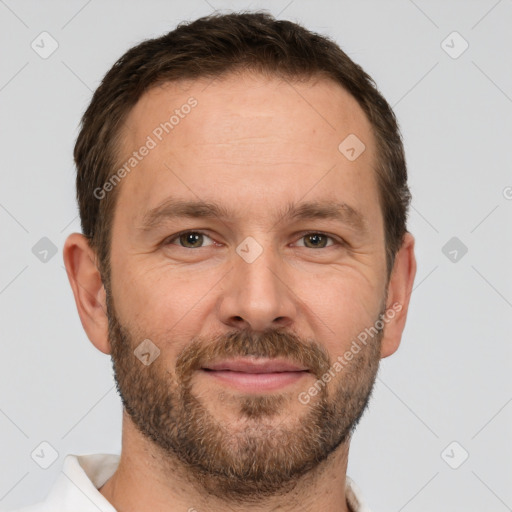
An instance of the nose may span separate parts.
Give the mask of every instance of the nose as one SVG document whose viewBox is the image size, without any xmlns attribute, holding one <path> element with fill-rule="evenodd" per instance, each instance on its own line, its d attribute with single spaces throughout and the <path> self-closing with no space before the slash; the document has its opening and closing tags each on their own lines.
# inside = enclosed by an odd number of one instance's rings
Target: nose
<svg viewBox="0 0 512 512">
<path fill-rule="evenodd" d="M 250 262 L 235 254 L 233 260 L 233 270 L 226 276 L 220 301 L 219 313 L 224 324 L 239 329 L 247 329 L 261 332 L 267 329 L 274 329 L 280 327 L 289 327 L 294 323 L 298 308 L 297 297 L 293 290 L 289 275 L 285 275 L 281 262 L 268 246 L 254 261 Z"/>
</svg>

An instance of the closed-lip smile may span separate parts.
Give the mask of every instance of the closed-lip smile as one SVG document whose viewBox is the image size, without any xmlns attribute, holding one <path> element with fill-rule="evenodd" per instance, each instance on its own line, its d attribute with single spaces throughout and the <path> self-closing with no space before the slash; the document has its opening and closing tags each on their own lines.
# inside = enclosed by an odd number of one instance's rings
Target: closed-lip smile
<svg viewBox="0 0 512 512">
<path fill-rule="evenodd" d="M 264 391 L 273 391 L 296 382 L 301 379 L 306 375 L 311 374 L 308 369 L 301 365 L 284 359 L 252 358 L 235 358 L 222 360 L 206 364 L 201 369 L 203 373 L 215 379 L 215 381 L 220 383 L 242 391 L 260 393 Z"/>
</svg>

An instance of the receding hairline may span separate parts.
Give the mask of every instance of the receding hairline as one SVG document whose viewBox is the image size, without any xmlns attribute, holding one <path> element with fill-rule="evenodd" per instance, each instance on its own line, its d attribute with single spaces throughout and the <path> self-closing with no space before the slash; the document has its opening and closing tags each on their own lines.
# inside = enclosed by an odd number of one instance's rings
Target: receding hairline
<svg viewBox="0 0 512 512">
<path fill-rule="evenodd" d="M 267 83 L 275 81 L 287 83 L 292 86 L 298 83 L 314 86 L 321 82 L 332 85 L 347 99 L 351 102 L 363 119 L 372 138 L 372 142 L 375 149 L 375 158 L 378 158 L 378 137 L 373 123 L 357 98 L 342 84 L 330 74 L 322 70 L 309 73 L 302 73 L 294 74 L 284 71 L 265 69 L 261 70 L 253 66 L 238 65 L 217 74 L 206 73 L 195 77 L 187 77 L 172 79 L 162 79 L 152 84 L 140 95 L 135 103 L 125 112 L 121 121 L 121 127 L 117 129 L 114 141 L 114 166 L 111 171 L 112 175 L 120 167 L 126 159 L 125 155 L 134 149 L 127 146 L 128 142 L 127 132 L 132 130 L 129 124 L 133 121 L 132 116 L 135 109 L 142 99 L 147 99 L 153 94 L 170 89 L 174 86 L 184 86 L 184 92 L 199 84 L 205 84 L 203 91 L 215 82 L 219 83 L 228 82 L 234 79 L 263 79 Z M 378 163 L 372 162 L 372 172 Z M 306 103 L 306 99 L 302 98 Z"/>
</svg>

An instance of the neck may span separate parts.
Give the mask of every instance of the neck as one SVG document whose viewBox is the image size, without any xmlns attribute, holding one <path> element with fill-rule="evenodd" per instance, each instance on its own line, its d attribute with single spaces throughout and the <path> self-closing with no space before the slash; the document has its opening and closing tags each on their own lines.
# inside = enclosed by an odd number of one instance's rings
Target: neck
<svg viewBox="0 0 512 512">
<path fill-rule="evenodd" d="M 291 490 L 264 498 L 248 498 L 245 502 L 226 500 L 207 494 L 200 484 L 180 462 L 163 453 L 137 430 L 125 412 L 123 416 L 122 450 L 119 465 L 115 473 L 98 491 L 118 510 L 124 512 L 161 512 L 175 510 L 222 512 L 227 509 L 237 512 L 262 512 L 273 511 L 286 512 L 299 509 L 303 512 L 331 511 L 336 512 L 350 512 L 346 502 L 345 489 L 349 441 L 342 445 L 327 459 L 305 475 L 299 478 Z"/>
</svg>

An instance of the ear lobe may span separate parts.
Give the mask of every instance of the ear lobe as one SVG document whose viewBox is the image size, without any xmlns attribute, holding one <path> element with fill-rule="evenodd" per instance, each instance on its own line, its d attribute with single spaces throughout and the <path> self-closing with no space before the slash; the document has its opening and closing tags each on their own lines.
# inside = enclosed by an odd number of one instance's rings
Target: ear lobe
<svg viewBox="0 0 512 512">
<path fill-rule="evenodd" d="M 399 347 L 402 335 L 404 329 L 417 266 L 414 251 L 415 240 L 412 234 L 407 232 L 404 237 L 402 245 L 396 255 L 392 272 L 389 280 L 386 310 L 389 314 L 385 327 L 381 345 L 381 358 L 387 357 L 395 352 Z M 394 316 L 391 315 L 394 310 Z"/>
<path fill-rule="evenodd" d="M 68 277 L 74 296 L 79 316 L 83 327 L 89 339 L 97 349 L 106 354 L 110 354 L 110 345 L 108 341 L 108 320 L 106 308 L 106 295 L 101 276 L 96 264 L 96 254 L 90 246 L 87 238 L 79 233 L 72 233 L 66 240 L 63 251 L 63 257 Z"/>
</svg>

